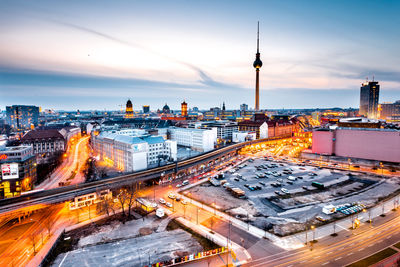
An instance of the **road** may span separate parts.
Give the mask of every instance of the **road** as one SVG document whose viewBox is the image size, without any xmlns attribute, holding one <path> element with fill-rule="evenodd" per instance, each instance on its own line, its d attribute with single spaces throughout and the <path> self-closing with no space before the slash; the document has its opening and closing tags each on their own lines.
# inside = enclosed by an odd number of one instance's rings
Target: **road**
<svg viewBox="0 0 400 267">
<path fill-rule="evenodd" d="M 397 230 L 400 224 L 399 210 L 383 218 L 376 219 L 372 228 L 368 224 L 364 224 L 353 232 L 342 230 L 337 237 L 327 237 L 320 240 L 312 246 L 312 251 L 310 246 L 294 251 L 286 251 L 270 256 L 256 258 L 245 266 L 344 266 L 358 260 L 371 255 L 400 241 L 400 232 Z"/>
<path fill-rule="evenodd" d="M 46 190 L 58 187 L 60 182 L 67 185 L 72 184 L 78 184 L 84 182 L 84 175 L 79 171 L 83 165 L 89 157 L 89 150 L 88 146 L 89 136 L 84 136 L 79 138 L 75 141 L 74 137 L 70 142 L 69 148 L 66 153 L 67 157 L 63 161 L 63 162 L 54 172 L 49 179 L 46 179 L 43 183 L 36 187 L 36 189 L 44 189 Z"/>
</svg>

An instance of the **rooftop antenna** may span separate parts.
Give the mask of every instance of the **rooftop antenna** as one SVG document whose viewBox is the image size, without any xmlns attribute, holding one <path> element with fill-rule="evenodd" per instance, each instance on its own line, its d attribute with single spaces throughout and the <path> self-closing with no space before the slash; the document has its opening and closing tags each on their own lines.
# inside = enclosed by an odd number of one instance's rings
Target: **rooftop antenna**
<svg viewBox="0 0 400 267">
<path fill-rule="evenodd" d="M 368 75 L 366 78 L 366 82 L 368 82 Z"/>
<path fill-rule="evenodd" d="M 372 80 L 374 83 L 374 74 L 373 76 L 373 80 Z"/>
</svg>

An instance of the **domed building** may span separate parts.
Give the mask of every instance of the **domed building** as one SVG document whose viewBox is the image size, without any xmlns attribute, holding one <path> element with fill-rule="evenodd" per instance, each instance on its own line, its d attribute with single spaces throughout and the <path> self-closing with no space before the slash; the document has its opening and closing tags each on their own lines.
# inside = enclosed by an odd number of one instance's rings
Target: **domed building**
<svg viewBox="0 0 400 267">
<path fill-rule="evenodd" d="M 133 118 L 133 107 L 132 103 L 130 99 L 129 98 L 126 104 L 126 111 L 125 118 Z"/>
<path fill-rule="evenodd" d="M 170 109 L 168 105 L 166 104 L 168 103 L 166 103 L 163 108 L 162 111 L 162 113 L 167 114 L 171 113 L 170 112 Z"/>
</svg>

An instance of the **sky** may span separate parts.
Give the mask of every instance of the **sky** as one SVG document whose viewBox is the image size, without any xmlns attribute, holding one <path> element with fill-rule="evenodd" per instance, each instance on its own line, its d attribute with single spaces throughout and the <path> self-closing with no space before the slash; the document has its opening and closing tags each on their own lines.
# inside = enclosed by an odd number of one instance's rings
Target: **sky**
<svg viewBox="0 0 400 267">
<path fill-rule="evenodd" d="M 83 110 L 119 110 L 130 98 L 136 111 L 144 105 L 150 105 L 152 111 L 166 104 L 177 110 L 184 99 L 190 108 L 196 106 L 202 109 L 218 106 L 225 102 L 227 109 L 238 109 L 241 103 L 247 103 L 250 108 L 254 106 L 255 71 L 252 65 L 255 58 L 256 48 L 257 21 L 260 21 L 260 49 L 263 65 L 260 71 L 260 107 L 264 109 L 293 108 L 358 107 L 360 84 L 368 78 L 378 80 L 381 85 L 380 102 L 392 102 L 400 99 L 400 17 L 397 13 L 400 8 L 400 1 L 379 0 L 291 1 L 234 1 L 116 1 L 76 1 L 38 0 L 32 1 L 0 0 L 0 109 L 4 110 L 5 106 L 16 104 L 37 105 L 44 109 Z"/>
</svg>

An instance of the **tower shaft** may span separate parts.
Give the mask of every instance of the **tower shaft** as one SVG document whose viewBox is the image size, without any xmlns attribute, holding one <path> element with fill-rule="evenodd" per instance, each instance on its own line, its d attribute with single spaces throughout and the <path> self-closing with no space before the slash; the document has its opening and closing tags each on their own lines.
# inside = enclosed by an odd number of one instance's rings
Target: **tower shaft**
<svg viewBox="0 0 400 267">
<path fill-rule="evenodd" d="M 259 68 L 257 68 L 256 71 L 256 80 L 255 97 L 255 111 L 259 111 Z"/>
</svg>

